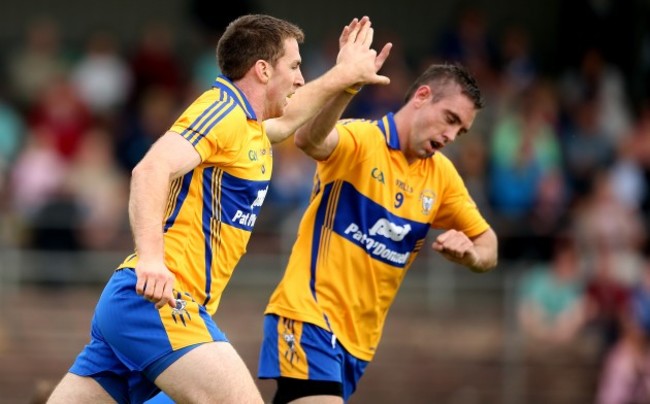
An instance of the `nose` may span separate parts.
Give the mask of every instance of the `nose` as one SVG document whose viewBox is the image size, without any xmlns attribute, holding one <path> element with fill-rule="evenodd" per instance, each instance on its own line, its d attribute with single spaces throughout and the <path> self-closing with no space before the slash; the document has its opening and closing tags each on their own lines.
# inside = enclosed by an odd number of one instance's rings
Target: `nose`
<svg viewBox="0 0 650 404">
<path fill-rule="evenodd" d="M 459 131 L 451 130 L 447 130 L 449 131 L 445 131 L 442 136 L 445 144 L 448 144 L 452 142 L 456 139 L 458 132 Z"/>
<path fill-rule="evenodd" d="M 298 74 L 297 74 L 295 86 L 300 87 L 304 85 L 305 83 L 305 81 L 301 70 L 298 70 Z"/>
</svg>

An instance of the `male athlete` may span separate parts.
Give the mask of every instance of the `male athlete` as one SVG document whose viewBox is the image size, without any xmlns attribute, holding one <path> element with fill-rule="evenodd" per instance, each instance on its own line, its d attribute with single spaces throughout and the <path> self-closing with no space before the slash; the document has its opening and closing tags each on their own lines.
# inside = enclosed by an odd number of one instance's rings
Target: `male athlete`
<svg viewBox="0 0 650 404">
<path fill-rule="evenodd" d="M 448 259 L 477 272 L 487 272 L 497 264 L 497 237 L 476 207 L 453 164 L 440 152 L 444 147 L 469 130 L 483 102 L 475 80 L 464 68 L 456 65 L 432 65 L 407 90 L 404 107 L 377 120 L 338 120 L 353 94 L 341 93 L 316 117 L 298 130 L 295 136 L 295 144 L 317 161 L 312 198 L 301 220 L 296 241 L 283 277 L 271 297 L 265 312 L 264 335 L 260 356 L 258 377 L 277 379 L 277 389 L 273 403 L 337 403 L 347 401 L 377 350 L 388 310 L 408 269 L 424 244 L 428 229 L 444 229 L 431 247 Z"/>
</svg>

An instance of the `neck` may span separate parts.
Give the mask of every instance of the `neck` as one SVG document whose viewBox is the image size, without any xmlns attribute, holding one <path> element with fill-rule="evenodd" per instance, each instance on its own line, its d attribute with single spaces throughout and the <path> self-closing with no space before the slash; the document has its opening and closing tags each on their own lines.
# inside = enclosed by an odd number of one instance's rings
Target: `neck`
<svg viewBox="0 0 650 404">
<path fill-rule="evenodd" d="M 400 150 L 409 164 L 411 164 L 418 159 L 412 156 L 408 156 L 408 145 L 410 134 L 411 128 L 410 123 L 412 120 L 412 113 L 410 109 L 404 106 L 394 114 L 394 120 L 399 140 L 400 146 Z"/>
<path fill-rule="evenodd" d="M 241 79 L 233 82 L 245 96 L 253 109 L 257 118 L 260 122 L 266 119 L 264 104 L 266 87 L 258 82 L 251 80 L 246 76 Z"/>
</svg>

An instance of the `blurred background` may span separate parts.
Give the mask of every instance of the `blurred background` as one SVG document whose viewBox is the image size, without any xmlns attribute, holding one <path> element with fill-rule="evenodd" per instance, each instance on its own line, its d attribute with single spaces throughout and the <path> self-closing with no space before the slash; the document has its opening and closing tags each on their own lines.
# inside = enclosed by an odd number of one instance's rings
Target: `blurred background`
<svg viewBox="0 0 650 404">
<path fill-rule="evenodd" d="M 424 249 L 411 269 L 390 313 L 381 346 L 351 403 L 650 403 L 650 261 L 648 249 L 650 152 L 650 2 L 646 0 L 546 0 L 438 1 L 330 0 L 326 2 L 270 1 L 123 1 L 35 1 L 0 3 L 0 372 L 0 403 L 38 403 L 65 372 L 87 340 L 93 307 L 106 280 L 132 247 L 127 214 L 129 171 L 182 110 L 219 75 L 214 48 L 224 26 L 238 15 L 257 11 L 296 22 L 307 34 L 302 50 L 305 79 L 315 78 L 334 63 L 340 29 L 354 17 L 371 16 L 377 49 L 390 40 L 395 46 L 382 72 L 392 78 L 390 86 L 363 88 L 344 116 L 376 118 L 399 108 L 409 83 L 431 62 L 463 62 L 476 76 L 488 103 L 470 132 L 445 151 L 463 176 L 473 197 L 500 237 L 500 264 L 495 272 L 475 276 Z M 234 275 L 216 318 L 252 371 L 256 372 L 264 305 L 283 269 L 311 187 L 313 164 L 288 141 L 275 147 L 274 179 L 246 255 Z M 262 393 L 270 401 L 273 382 L 259 382 Z"/>
</svg>

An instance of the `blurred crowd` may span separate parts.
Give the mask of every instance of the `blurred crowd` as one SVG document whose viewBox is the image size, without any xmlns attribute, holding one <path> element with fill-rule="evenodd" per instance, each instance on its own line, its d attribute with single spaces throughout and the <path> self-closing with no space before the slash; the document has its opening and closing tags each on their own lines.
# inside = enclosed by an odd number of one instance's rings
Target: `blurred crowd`
<svg viewBox="0 0 650 404">
<path fill-rule="evenodd" d="M 500 237 L 500 260 L 526 262 L 520 289 L 520 324 L 527 339 L 549 345 L 570 344 L 586 332 L 597 333 L 603 373 L 601 401 L 614 403 L 616 394 L 648 394 L 650 400 L 650 352 L 646 342 L 650 331 L 650 261 L 649 257 L 650 191 L 650 32 L 644 32 L 646 57 L 637 69 L 646 81 L 632 82 L 623 64 L 597 42 L 585 42 L 572 50 L 573 59 L 551 74 L 542 67 L 525 25 L 509 25 L 494 33 L 487 15 L 477 8 L 467 8 L 431 44 L 429 55 L 406 55 L 398 37 L 378 31 L 375 42 L 391 41 L 395 45 L 382 73 L 392 78 L 389 86 L 363 88 L 344 115 L 376 119 L 400 106 L 409 84 L 426 65 L 435 62 L 461 62 L 476 75 L 487 102 L 470 132 L 445 151 L 457 166 L 475 200 Z M 61 24 L 46 16 L 30 21 L 20 41 L 0 56 L 0 247 L 48 250 L 110 250 L 131 248 L 127 212 L 128 186 L 131 169 L 196 95 L 208 88 L 219 73 L 213 54 L 218 32 L 203 36 L 189 52 L 170 28 L 160 22 L 143 25 L 138 41 L 123 43 L 109 30 L 92 31 L 78 47 L 66 42 Z M 271 189 L 261 216 L 269 216 L 255 231 L 293 235 L 297 226 L 294 220 L 306 203 L 311 187 L 313 164 L 288 141 L 276 146 L 274 174 Z M 303 48 L 303 72 L 308 80 L 315 77 L 334 62 L 337 46 L 335 36 L 320 44 L 306 43 Z"/>
</svg>

